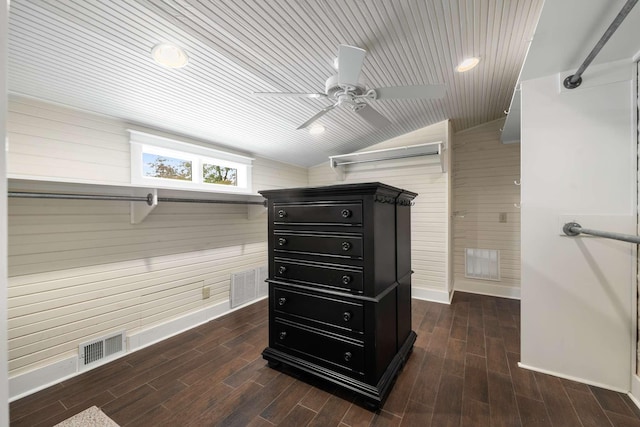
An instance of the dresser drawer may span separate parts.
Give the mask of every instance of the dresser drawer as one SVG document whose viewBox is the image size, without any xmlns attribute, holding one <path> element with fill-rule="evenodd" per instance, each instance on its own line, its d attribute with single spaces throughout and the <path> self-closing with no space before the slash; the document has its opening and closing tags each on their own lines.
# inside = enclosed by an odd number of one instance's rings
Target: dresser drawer
<svg viewBox="0 0 640 427">
<path fill-rule="evenodd" d="M 282 280 L 321 287 L 357 293 L 363 293 L 363 273 L 361 268 L 348 266 L 343 266 L 336 264 L 327 264 L 307 262 L 290 259 L 276 258 L 274 261 L 274 268 L 273 277 Z"/>
<path fill-rule="evenodd" d="M 272 301 L 274 312 L 301 317 L 318 323 L 331 325 L 336 327 L 353 331 L 362 332 L 364 327 L 363 305 L 362 304 L 329 297 L 321 296 L 293 290 L 275 287 Z"/>
<path fill-rule="evenodd" d="M 298 204 L 286 204 L 274 203 L 273 208 L 273 221 L 276 223 L 295 224 L 293 223 L 308 224 L 331 224 L 360 225 L 362 222 L 362 207 L 360 203 L 320 203 Z"/>
<path fill-rule="evenodd" d="M 273 247 L 276 252 L 294 252 L 318 255 L 349 258 L 361 258 L 363 250 L 362 240 L 361 235 L 333 233 L 335 234 L 323 233 L 300 233 L 294 234 L 281 231 L 275 231 L 272 237 L 272 243 Z"/>
<path fill-rule="evenodd" d="M 298 325 L 276 318 L 273 327 L 272 338 L 274 346 L 297 351 L 326 363 L 342 367 L 349 371 L 360 373 L 364 372 L 364 344 L 336 335 L 327 333 L 323 331 Z"/>
</svg>

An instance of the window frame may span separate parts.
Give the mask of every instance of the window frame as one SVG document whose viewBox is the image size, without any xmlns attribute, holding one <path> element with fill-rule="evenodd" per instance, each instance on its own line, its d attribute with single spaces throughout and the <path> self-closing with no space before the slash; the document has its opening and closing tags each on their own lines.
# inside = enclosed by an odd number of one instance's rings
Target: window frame
<svg viewBox="0 0 640 427">
<path fill-rule="evenodd" d="M 131 184 L 146 187 L 174 189 L 220 193 L 252 194 L 252 178 L 251 174 L 253 158 L 172 139 L 129 129 L 130 137 L 131 167 Z M 192 181 L 144 176 L 144 166 L 143 157 L 144 153 L 169 157 L 192 162 Z M 223 184 L 207 183 L 203 181 L 203 164 L 213 164 L 218 166 L 229 167 L 236 169 L 237 186 Z"/>
</svg>

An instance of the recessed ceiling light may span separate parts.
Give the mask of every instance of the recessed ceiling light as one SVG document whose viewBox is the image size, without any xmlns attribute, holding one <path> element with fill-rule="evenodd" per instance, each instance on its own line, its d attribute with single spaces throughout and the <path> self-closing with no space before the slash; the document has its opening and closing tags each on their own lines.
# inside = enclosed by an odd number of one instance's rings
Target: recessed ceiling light
<svg viewBox="0 0 640 427">
<path fill-rule="evenodd" d="M 480 60 L 478 57 L 472 57 L 464 60 L 454 69 L 458 72 L 465 72 L 470 70 L 477 66 Z"/>
<path fill-rule="evenodd" d="M 185 66 L 190 61 L 184 50 L 174 44 L 166 43 L 155 45 L 151 52 L 153 59 L 160 65 L 170 68 L 180 68 Z"/>
<path fill-rule="evenodd" d="M 313 126 L 309 128 L 309 133 L 313 135 L 315 135 L 323 133 L 325 131 L 325 127 L 321 125 L 313 125 Z"/>
</svg>

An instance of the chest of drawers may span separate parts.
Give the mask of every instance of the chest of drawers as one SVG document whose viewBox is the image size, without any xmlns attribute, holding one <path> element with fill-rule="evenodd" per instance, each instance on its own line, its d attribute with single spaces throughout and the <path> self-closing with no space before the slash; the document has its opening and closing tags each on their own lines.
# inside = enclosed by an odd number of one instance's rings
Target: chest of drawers
<svg viewBox="0 0 640 427">
<path fill-rule="evenodd" d="M 368 403 L 378 406 L 383 402 L 417 337 L 411 329 L 411 289 L 410 204 L 417 194 L 379 183 L 366 183 L 309 188 L 260 191 L 268 201 L 269 311 L 269 344 L 262 355 L 273 366 L 284 364 L 342 386 L 364 397 Z"/>
</svg>

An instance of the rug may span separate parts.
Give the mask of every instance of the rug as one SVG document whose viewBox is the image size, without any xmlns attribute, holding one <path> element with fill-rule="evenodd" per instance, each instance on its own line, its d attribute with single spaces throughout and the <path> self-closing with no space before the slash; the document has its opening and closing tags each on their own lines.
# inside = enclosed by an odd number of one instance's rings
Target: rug
<svg viewBox="0 0 640 427">
<path fill-rule="evenodd" d="M 119 427 L 118 425 L 98 408 L 93 406 L 73 416 L 54 426 L 55 427 Z"/>
</svg>

